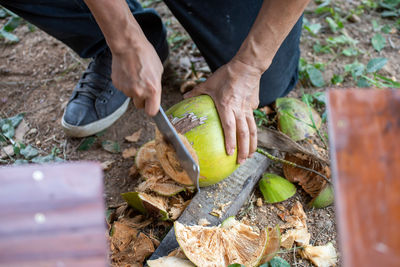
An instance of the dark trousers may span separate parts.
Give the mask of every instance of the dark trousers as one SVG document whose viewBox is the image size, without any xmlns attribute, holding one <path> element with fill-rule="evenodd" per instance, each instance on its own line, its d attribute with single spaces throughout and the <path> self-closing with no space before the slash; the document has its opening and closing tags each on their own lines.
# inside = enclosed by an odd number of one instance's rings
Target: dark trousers
<svg viewBox="0 0 400 267">
<path fill-rule="evenodd" d="M 261 7 L 262 0 L 237 0 L 233 1 L 219 0 L 163 0 L 174 15 L 188 32 L 204 57 L 212 71 L 227 63 L 237 52 L 241 44 L 246 37 Z M 82 57 L 93 57 L 107 46 L 103 35 L 85 3 L 81 0 L 0 0 L 0 4 L 19 15 L 67 45 Z M 298 77 L 299 43 L 302 25 L 302 18 L 300 18 L 277 52 L 270 67 L 262 76 L 260 83 L 260 107 L 272 103 L 276 98 L 286 95 L 295 86 Z M 164 43 L 166 36 L 166 32 L 160 17 L 153 9 L 143 9 L 136 0 L 127 0 L 130 9 L 150 42 L 156 48 Z"/>
</svg>

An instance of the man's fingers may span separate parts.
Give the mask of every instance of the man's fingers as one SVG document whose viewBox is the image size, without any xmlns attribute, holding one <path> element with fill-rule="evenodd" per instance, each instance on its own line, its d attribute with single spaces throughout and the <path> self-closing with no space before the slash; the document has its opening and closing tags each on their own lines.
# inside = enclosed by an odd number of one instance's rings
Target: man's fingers
<svg viewBox="0 0 400 267">
<path fill-rule="evenodd" d="M 247 123 L 249 130 L 250 143 L 249 150 L 249 156 L 252 156 L 255 151 L 256 151 L 257 147 L 257 128 L 253 115 L 252 111 L 250 111 L 246 117 Z"/>
<path fill-rule="evenodd" d="M 249 154 L 249 142 L 250 144 L 249 135 L 249 127 L 246 118 L 243 114 L 235 114 L 236 116 L 236 130 L 237 134 L 238 152 L 238 163 L 240 164 L 244 162 L 247 158 Z"/>
<path fill-rule="evenodd" d="M 221 119 L 221 123 L 223 128 L 225 140 L 225 144 L 226 152 L 229 156 L 233 154 L 236 147 L 236 123 L 233 111 L 224 109 L 219 109 L 218 112 Z"/>
<path fill-rule="evenodd" d="M 155 90 L 153 95 L 151 95 L 146 99 L 145 104 L 145 112 L 150 116 L 155 116 L 159 110 L 161 98 L 161 90 Z"/>
</svg>

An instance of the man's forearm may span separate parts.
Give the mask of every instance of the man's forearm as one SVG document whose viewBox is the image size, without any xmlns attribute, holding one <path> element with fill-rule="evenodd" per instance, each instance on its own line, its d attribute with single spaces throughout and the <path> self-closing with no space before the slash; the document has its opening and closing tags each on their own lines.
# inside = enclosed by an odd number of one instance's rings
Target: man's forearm
<svg viewBox="0 0 400 267">
<path fill-rule="evenodd" d="M 117 53 L 125 51 L 139 44 L 139 40 L 147 40 L 139 25 L 133 16 L 125 0 L 84 0 L 94 16 L 99 26 L 105 37 L 107 43 L 113 53 Z"/>
<path fill-rule="evenodd" d="M 273 58 L 280 46 L 295 24 L 303 12 L 310 0 L 282 0 L 278 1 L 274 0 L 264 0 L 262 6 L 254 24 L 251 29 L 247 37 L 234 58 L 246 64 L 257 68 L 262 73 L 268 68 Z"/>
</svg>

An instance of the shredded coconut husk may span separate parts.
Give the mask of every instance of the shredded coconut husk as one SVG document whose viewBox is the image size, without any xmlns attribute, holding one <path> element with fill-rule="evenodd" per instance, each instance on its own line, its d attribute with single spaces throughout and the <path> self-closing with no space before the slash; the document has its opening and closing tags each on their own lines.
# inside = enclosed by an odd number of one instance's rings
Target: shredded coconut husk
<svg viewBox="0 0 400 267">
<path fill-rule="evenodd" d="M 238 222 L 233 224 L 226 228 L 220 227 L 185 226 L 176 221 L 174 225 L 177 240 L 181 248 L 190 261 L 197 266 L 208 267 L 225 267 L 233 263 L 238 263 L 247 266 L 256 266 L 260 262 L 266 248 L 267 242 L 267 230 L 262 230 L 259 234 L 253 230 L 250 226 Z"/>
<path fill-rule="evenodd" d="M 188 259 L 184 259 L 179 257 L 173 256 L 165 256 L 154 260 L 148 260 L 147 263 L 149 267 L 195 267 Z"/>
<path fill-rule="evenodd" d="M 291 166 L 287 164 L 284 164 L 283 169 L 285 178 L 292 182 L 296 182 L 309 194 L 313 197 L 316 197 L 324 187 L 326 185 L 327 181 L 320 176 L 312 172 L 295 167 Z M 286 154 L 285 159 L 286 160 L 308 168 L 313 169 L 323 174 L 329 178 L 330 176 L 330 172 L 329 167 L 323 165 L 319 162 L 314 160 L 310 157 L 302 154 L 296 154 L 294 155 L 290 154 Z"/>
<path fill-rule="evenodd" d="M 301 250 L 299 252 L 302 257 L 306 259 L 309 259 L 315 266 L 320 267 L 329 267 L 334 266 L 336 265 L 337 257 L 336 251 L 332 243 L 327 243 L 326 245 L 320 246 L 306 246 Z"/>
<path fill-rule="evenodd" d="M 193 185 L 193 182 L 185 171 L 181 166 L 177 158 L 176 153 L 172 145 L 168 144 L 161 133 L 156 128 L 156 135 L 155 142 L 157 157 L 161 165 L 164 170 L 172 179 L 181 184 L 186 185 Z M 179 136 L 193 158 L 197 164 L 199 163 L 197 155 L 195 151 L 190 144 L 186 137 L 180 134 Z"/>
</svg>

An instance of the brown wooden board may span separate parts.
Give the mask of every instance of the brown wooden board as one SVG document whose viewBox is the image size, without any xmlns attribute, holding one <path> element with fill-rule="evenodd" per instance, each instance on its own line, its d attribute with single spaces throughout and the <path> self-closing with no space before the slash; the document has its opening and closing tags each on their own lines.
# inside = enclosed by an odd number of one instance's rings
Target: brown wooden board
<svg viewBox="0 0 400 267">
<path fill-rule="evenodd" d="M 97 163 L 70 163 L 68 164 L 46 165 L 37 165 L 0 168 L 0 266 L 108 266 L 107 261 L 106 228 L 105 229 L 102 170 Z"/>
<path fill-rule="evenodd" d="M 215 185 L 203 188 L 195 196 L 178 220 L 180 222 L 187 225 L 197 225 L 200 219 L 205 218 L 210 222 L 210 226 L 214 226 L 219 224 L 225 219 L 236 214 L 247 199 L 257 183 L 260 177 L 266 170 L 270 163 L 269 159 L 256 152 L 253 157 L 249 159 L 242 165 L 230 176 L 221 182 Z M 175 238 L 174 228 L 172 228 L 163 240 L 157 249 L 153 254 L 150 259 L 156 259 L 166 255 L 179 246 Z M 221 217 L 216 217 L 211 214 L 213 210 L 221 210 Z"/>
<path fill-rule="evenodd" d="M 390 90 L 333 90 L 328 93 L 329 127 L 329 135 L 331 150 L 332 167 L 335 187 L 337 216 L 340 244 L 343 266 L 348 267 L 362 266 L 367 267 L 383 266 L 388 267 L 400 267 L 400 91 Z"/>
</svg>

